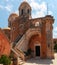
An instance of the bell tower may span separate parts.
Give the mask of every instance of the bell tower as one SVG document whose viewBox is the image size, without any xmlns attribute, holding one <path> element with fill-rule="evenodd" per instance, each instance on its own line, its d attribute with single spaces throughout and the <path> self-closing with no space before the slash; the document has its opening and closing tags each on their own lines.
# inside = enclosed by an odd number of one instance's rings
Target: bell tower
<svg viewBox="0 0 57 65">
<path fill-rule="evenodd" d="M 24 17 L 28 16 L 30 19 L 31 15 L 31 7 L 26 0 L 24 0 L 21 4 L 19 8 L 19 16 L 26 16 Z"/>
</svg>

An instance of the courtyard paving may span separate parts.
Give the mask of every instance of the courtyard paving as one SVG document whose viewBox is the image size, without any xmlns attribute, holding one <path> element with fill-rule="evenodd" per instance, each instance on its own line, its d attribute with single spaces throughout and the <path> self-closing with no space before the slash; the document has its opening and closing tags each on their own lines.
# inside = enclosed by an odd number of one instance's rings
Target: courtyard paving
<svg viewBox="0 0 57 65">
<path fill-rule="evenodd" d="M 31 59 L 25 62 L 24 65 L 57 65 L 57 53 L 53 54 L 55 55 L 55 59 L 50 60 L 52 59 L 36 59 L 38 58 L 34 59 Z"/>
</svg>

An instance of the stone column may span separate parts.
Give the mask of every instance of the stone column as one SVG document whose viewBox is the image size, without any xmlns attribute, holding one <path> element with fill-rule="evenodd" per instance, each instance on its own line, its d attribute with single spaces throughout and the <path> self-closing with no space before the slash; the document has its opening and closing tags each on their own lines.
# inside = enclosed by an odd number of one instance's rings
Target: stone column
<svg viewBox="0 0 57 65">
<path fill-rule="evenodd" d="M 42 24 L 41 37 L 41 58 L 46 58 L 47 56 L 47 50 L 46 37 L 46 22 L 44 21 L 43 20 Z"/>
</svg>

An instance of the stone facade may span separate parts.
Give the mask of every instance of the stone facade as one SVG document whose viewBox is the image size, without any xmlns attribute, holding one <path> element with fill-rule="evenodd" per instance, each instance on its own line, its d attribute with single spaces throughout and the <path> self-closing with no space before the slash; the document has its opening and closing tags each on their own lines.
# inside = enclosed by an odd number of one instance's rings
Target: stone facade
<svg viewBox="0 0 57 65">
<path fill-rule="evenodd" d="M 3 30 L 0 29 L 0 57 L 1 55 L 5 55 L 9 56 L 10 54 L 10 43 L 6 35 L 4 34 Z"/>
<path fill-rule="evenodd" d="M 25 52 L 29 49 L 31 49 L 32 53 L 33 51 L 33 55 L 34 57 L 47 58 L 54 58 L 54 54 L 53 49 L 54 45 L 53 44 L 53 26 L 54 20 L 53 16 L 49 15 L 47 15 L 44 17 L 37 18 L 33 19 L 31 16 L 31 10 L 32 10 L 30 6 L 27 2 L 22 2 L 19 8 L 19 17 L 17 14 L 13 13 L 9 16 L 8 22 L 8 26 L 11 28 L 10 35 L 10 39 L 14 46 L 23 51 L 24 52 Z"/>
<path fill-rule="evenodd" d="M 2 29 L 10 41 L 10 33 L 11 29 L 9 27 L 7 28 Z"/>
</svg>

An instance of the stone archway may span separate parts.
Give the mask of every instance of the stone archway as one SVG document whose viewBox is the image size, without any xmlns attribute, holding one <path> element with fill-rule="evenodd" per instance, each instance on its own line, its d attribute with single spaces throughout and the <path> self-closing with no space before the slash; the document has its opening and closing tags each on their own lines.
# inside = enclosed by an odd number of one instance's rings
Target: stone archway
<svg viewBox="0 0 57 65">
<path fill-rule="evenodd" d="M 31 49 L 33 57 L 39 56 L 40 58 L 41 52 L 40 46 L 41 44 L 41 40 L 38 34 L 36 34 L 32 36 L 31 37 L 28 44 L 28 48 Z"/>
<path fill-rule="evenodd" d="M 40 58 L 46 58 L 47 57 L 46 53 L 47 55 L 47 50 L 46 52 L 47 47 L 45 42 L 46 41 L 42 40 L 41 32 L 38 30 L 34 28 L 33 29 L 29 29 L 26 33 L 24 36 L 23 34 L 23 36 L 19 42 L 16 46 L 17 48 L 25 52 L 27 52 L 27 51 L 30 47 L 33 52 L 33 55 L 36 56 L 35 50 L 35 46 L 39 46 L 40 44 Z M 44 42 L 44 43 L 43 44 L 43 42 Z M 20 44 L 19 45 L 19 43 L 20 43 Z"/>
</svg>

